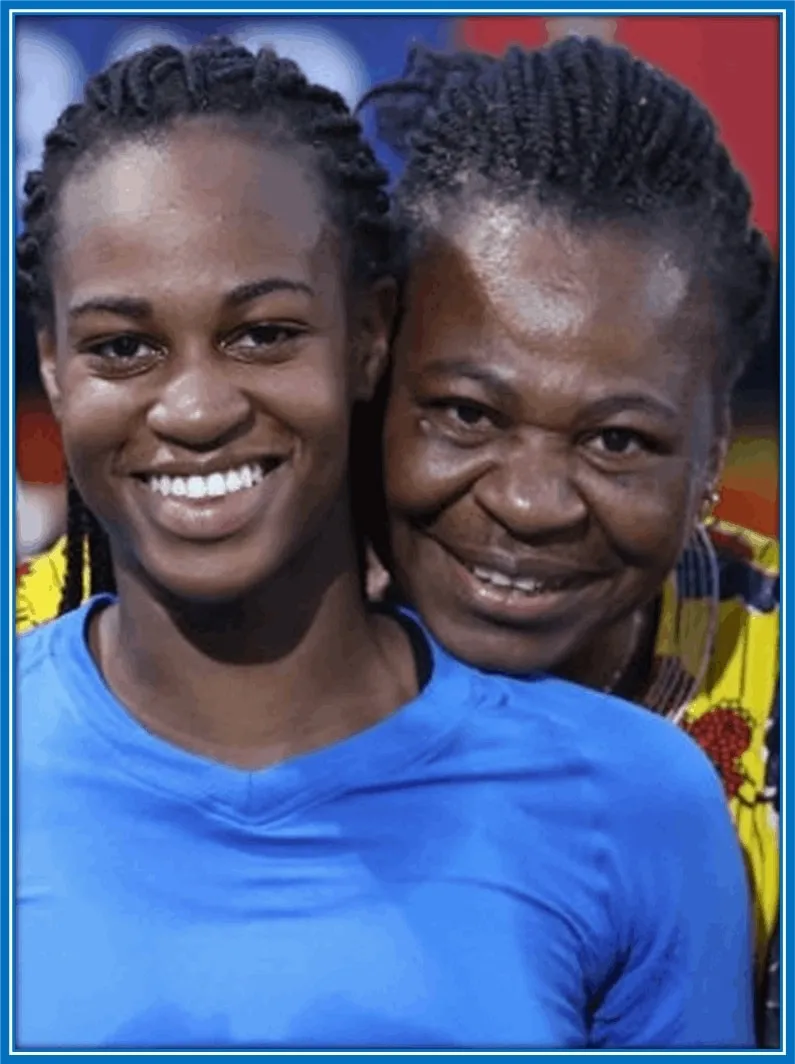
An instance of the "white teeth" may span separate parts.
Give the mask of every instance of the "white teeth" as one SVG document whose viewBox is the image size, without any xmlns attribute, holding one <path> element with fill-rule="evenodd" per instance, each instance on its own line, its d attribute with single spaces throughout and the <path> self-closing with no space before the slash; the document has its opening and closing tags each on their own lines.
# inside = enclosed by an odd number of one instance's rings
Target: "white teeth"
<svg viewBox="0 0 795 1064">
<path fill-rule="evenodd" d="M 491 582 L 491 577 L 492 571 L 475 565 L 471 570 L 475 576 L 484 581 Z"/>
<path fill-rule="evenodd" d="M 534 594 L 551 589 L 549 585 L 531 578 L 519 578 L 513 579 L 503 572 L 479 566 L 472 566 L 471 571 L 479 580 L 490 585 L 504 589 L 518 590 L 528 594 Z"/>
<path fill-rule="evenodd" d="M 502 573 L 495 571 L 490 574 L 490 581 L 497 586 L 506 587 L 512 586 L 513 582 L 509 577 Z"/>
<path fill-rule="evenodd" d="M 473 569 L 474 574 L 480 579 L 486 582 L 491 583 L 497 586 L 508 587 L 512 585 L 513 581 L 505 574 L 498 571 L 484 568 L 478 566 Z"/>
<path fill-rule="evenodd" d="M 261 482 L 264 476 L 262 468 L 257 464 L 247 464 L 235 469 L 213 473 L 208 476 L 192 475 L 187 477 L 162 475 L 149 477 L 148 482 L 151 490 L 164 496 L 187 497 L 191 499 L 218 498 L 250 488 Z"/>
<path fill-rule="evenodd" d="M 213 473 L 207 479 L 207 493 L 212 497 L 223 497 L 226 493 L 226 483 L 224 474 L 218 473 Z"/>
<path fill-rule="evenodd" d="M 202 476 L 194 475 L 188 478 L 187 485 L 187 495 L 191 498 L 203 498 L 207 493 L 205 481 Z"/>
</svg>

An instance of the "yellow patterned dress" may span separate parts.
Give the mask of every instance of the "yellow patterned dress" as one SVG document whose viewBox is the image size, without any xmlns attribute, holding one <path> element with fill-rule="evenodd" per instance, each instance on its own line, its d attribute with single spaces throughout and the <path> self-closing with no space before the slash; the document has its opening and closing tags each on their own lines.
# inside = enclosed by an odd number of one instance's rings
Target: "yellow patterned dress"
<svg viewBox="0 0 795 1064">
<path fill-rule="evenodd" d="M 658 666 L 671 656 L 682 662 L 681 633 L 677 639 L 674 628 L 687 632 L 692 643 L 698 645 L 699 634 L 709 626 L 708 615 L 714 615 L 706 666 L 695 693 L 689 700 L 679 723 L 709 755 L 719 772 L 746 858 L 756 906 L 758 960 L 763 960 L 778 918 L 780 874 L 779 851 L 779 631 L 780 607 L 779 550 L 778 542 L 724 522 L 715 521 L 708 531 L 717 556 L 717 602 L 683 592 L 675 576 L 670 578 L 664 590 L 656 652 Z"/>
<path fill-rule="evenodd" d="M 696 686 L 679 718 L 680 724 L 711 758 L 721 777 L 745 855 L 755 898 L 759 969 L 762 975 L 769 960 L 768 949 L 778 918 L 780 874 L 778 816 L 779 733 L 779 548 L 776 541 L 722 521 L 713 521 L 708 530 L 717 561 L 712 586 L 698 579 L 698 563 L 681 565 L 666 583 L 662 598 L 655 659 L 656 673 L 690 678 Z M 64 549 L 62 541 L 48 554 L 20 568 L 17 581 L 17 631 L 22 631 L 56 616 L 64 574 Z"/>
</svg>

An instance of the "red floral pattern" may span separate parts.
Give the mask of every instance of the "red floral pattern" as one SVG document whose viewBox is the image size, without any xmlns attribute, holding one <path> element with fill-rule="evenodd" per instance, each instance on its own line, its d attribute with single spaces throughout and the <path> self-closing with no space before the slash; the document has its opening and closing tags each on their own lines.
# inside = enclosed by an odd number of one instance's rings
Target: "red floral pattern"
<svg viewBox="0 0 795 1064">
<path fill-rule="evenodd" d="M 715 706 L 695 720 L 689 720 L 684 723 L 684 729 L 699 745 L 711 759 L 719 773 L 727 795 L 731 799 L 737 795 L 745 779 L 740 763 L 741 756 L 750 748 L 752 735 L 751 726 L 740 710 L 726 706 Z"/>
</svg>

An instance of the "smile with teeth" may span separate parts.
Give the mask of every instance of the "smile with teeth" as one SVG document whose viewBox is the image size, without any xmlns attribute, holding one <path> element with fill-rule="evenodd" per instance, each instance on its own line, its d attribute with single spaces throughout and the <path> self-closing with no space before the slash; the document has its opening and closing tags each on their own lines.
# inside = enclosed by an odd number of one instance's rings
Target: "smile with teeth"
<svg viewBox="0 0 795 1064">
<path fill-rule="evenodd" d="M 145 478 L 150 490 L 165 497 L 172 497 L 194 499 L 217 498 L 247 490 L 262 482 L 264 476 L 279 463 L 268 463 L 249 463 L 224 471 L 217 471 L 205 476 L 195 474 L 187 476 L 152 475 Z"/>
<path fill-rule="evenodd" d="M 466 565 L 467 569 L 481 582 L 487 586 L 498 589 L 506 593 L 516 591 L 528 596 L 556 592 L 571 586 L 572 582 L 571 578 L 563 578 L 540 580 L 528 577 L 513 578 L 501 571 L 482 566 L 472 565 Z"/>
</svg>

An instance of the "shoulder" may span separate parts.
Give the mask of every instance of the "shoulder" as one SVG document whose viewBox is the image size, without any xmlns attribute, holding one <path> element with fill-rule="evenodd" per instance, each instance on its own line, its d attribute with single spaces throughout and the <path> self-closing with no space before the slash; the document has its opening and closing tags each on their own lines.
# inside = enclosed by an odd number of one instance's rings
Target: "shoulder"
<svg viewBox="0 0 795 1064">
<path fill-rule="evenodd" d="M 16 671 L 18 683 L 23 686 L 46 683 L 46 666 L 53 662 L 60 650 L 70 642 L 69 637 L 74 628 L 74 616 L 67 616 L 36 625 L 18 636 L 16 654 Z"/>
<path fill-rule="evenodd" d="M 683 785 L 711 788 L 716 778 L 709 762 L 692 739 L 665 718 L 625 700 L 546 675 L 533 681 L 504 677 L 494 678 L 504 690 L 506 702 L 518 713 L 542 717 L 578 747 L 587 761 L 611 776 L 618 787 L 623 782 L 636 790 L 645 771 L 648 779 L 674 778 Z"/>
<path fill-rule="evenodd" d="M 710 526 L 708 532 L 718 558 L 720 593 L 721 600 L 738 599 L 751 611 L 765 613 L 776 612 L 780 603 L 780 547 L 777 540 L 734 524 L 723 521 L 715 521 Z"/>
<path fill-rule="evenodd" d="M 630 702 L 543 674 L 525 679 L 479 673 L 477 688 L 484 712 L 477 715 L 480 731 L 512 750 L 512 757 L 534 771 L 545 763 L 556 767 L 567 790 L 594 804 L 593 815 L 610 815 L 619 804 L 631 811 L 631 819 L 676 815 L 676 810 L 700 803 L 716 804 L 722 811 L 725 804 L 715 768 L 693 739 L 668 720 Z M 565 793 L 558 791 L 561 803 Z"/>
<path fill-rule="evenodd" d="M 16 632 L 22 633 L 56 617 L 60 600 L 65 571 L 65 541 L 61 540 L 46 554 L 30 560 L 21 565 L 17 570 L 16 597 Z"/>
<path fill-rule="evenodd" d="M 777 575 L 780 570 L 780 546 L 777 539 L 727 521 L 715 520 L 709 525 L 708 533 L 719 555 L 727 559 L 740 561 L 756 566 L 762 571 Z"/>
<path fill-rule="evenodd" d="M 44 623 L 19 636 L 17 640 L 15 660 L 16 701 L 15 708 L 20 764 L 27 767 L 45 764 L 50 753 L 58 753 L 65 734 L 62 730 L 66 722 L 78 720 L 84 702 L 101 696 L 101 684 L 92 678 L 93 667 L 85 638 L 86 617 L 97 601 L 92 599 L 55 620 Z"/>
<path fill-rule="evenodd" d="M 780 636 L 780 550 L 776 540 L 725 522 L 714 522 L 709 531 L 718 558 L 719 598 L 712 641 L 711 664 L 688 710 L 684 725 L 720 769 L 728 797 L 752 804 L 764 798 L 766 787 L 766 738 L 774 739 L 779 704 Z M 692 613 L 700 608 L 698 600 L 686 603 Z"/>
<path fill-rule="evenodd" d="M 16 648 L 16 676 L 19 692 L 28 696 L 31 690 L 40 688 L 50 691 L 63 685 L 62 681 L 65 676 L 85 667 L 88 651 L 85 640 L 85 627 L 88 614 L 103 596 L 88 599 L 79 608 L 53 620 L 46 620 L 18 636 Z"/>
<path fill-rule="evenodd" d="M 513 774 L 537 800 L 540 785 L 546 822 L 567 836 L 569 848 L 587 864 L 590 888 L 599 899 L 623 949 L 640 936 L 653 935 L 654 911 L 676 921 L 676 906 L 687 889 L 685 869 L 699 866 L 705 855 L 713 867 L 709 877 L 722 876 L 741 900 L 744 870 L 720 779 L 710 760 L 691 737 L 669 721 L 641 707 L 552 678 L 527 681 L 493 677 L 494 692 L 503 692 L 496 716 L 502 719 L 501 756 L 519 770 Z M 524 809 L 527 795 L 523 790 L 519 802 Z M 492 737 L 497 725 L 490 723 L 486 725 Z M 594 958 L 595 970 L 601 970 L 599 958 Z M 645 905 L 635 904 L 641 894 Z"/>
</svg>

